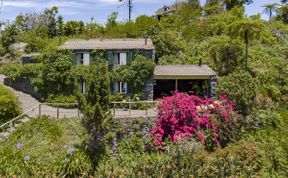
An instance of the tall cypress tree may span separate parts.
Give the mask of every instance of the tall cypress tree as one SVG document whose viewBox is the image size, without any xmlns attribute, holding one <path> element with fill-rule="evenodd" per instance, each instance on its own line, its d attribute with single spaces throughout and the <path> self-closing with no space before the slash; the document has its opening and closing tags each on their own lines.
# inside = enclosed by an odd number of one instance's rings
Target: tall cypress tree
<svg viewBox="0 0 288 178">
<path fill-rule="evenodd" d="M 105 138 L 106 131 L 106 125 L 107 121 L 111 119 L 112 117 L 109 110 L 109 106 L 110 84 L 108 71 L 106 62 L 103 60 L 99 60 L 94 64 L 90 64 L 89 75 L 86 82 L 87 86 L 86 95 L 80 94 L 78 95 L 79 103 L 79 108 L 84 116 L 84 123 L 88 133 L 90 134 L 90 139 L 88 143 L 88 147 L 91 152 L 93 157 L 94 163 L 98 162 L 99 158 L 107 153 Z"/>
</svg>

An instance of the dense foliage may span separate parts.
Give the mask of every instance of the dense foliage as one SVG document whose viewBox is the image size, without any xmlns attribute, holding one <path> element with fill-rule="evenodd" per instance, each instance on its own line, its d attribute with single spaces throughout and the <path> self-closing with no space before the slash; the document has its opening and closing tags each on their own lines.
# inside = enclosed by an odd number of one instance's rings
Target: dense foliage
<svg viewBox="0 0 288 178">
<path fill-rule="evenodd" d="M 20 104 L 12 92 L 6 88 L 2 85 L 0 85 L 0 125 L 3 124 L 8 121 L 19 115 L 20 115 L 21 109 Z"/>
<path fill-rule="evenodd" d="M 70 125 L 61 120 L 59 125 L 47 119 L 30 122 L 21 127 L 4 143 L 0 143 L 0 176 L 12 176 L 16 174 L 24 177 L 31 176 L 41 177 L 50 176 L 84 177 L 95 172 L 95 177 L 263 177 L 288 177 L 287 112 L 288 90 L 288 15 L 287 0 L 281 0 L 282 4 L 277 7 L 272 4 L 264 6 L 270 17 L 269 21 L 262 20 L 260 15 L 246 16 L 243 5 L 252 3 L 252 0 L 208 0 L 203 7 L 198 0 L 187 0 L 177 6 L 177 13 L 161 17 L 161 20 L 144 15 L 138 17 L 128 22 L 117 22 L 117 12 L 113 12 L 108 18 L 105 25 L 97 24 L 93 18 L 87 23 L 80 21 L 64 21 L 55 7 L 39 13 L 20 14 L 14 22 L 7 24 L 1 34 L 0 47 L 0 62 L 16 60 L 19 56 L 12 44 L 19 42 L 26 42 L 25 52 L 40 52 L 39 64 L 11 64 L 1 67 L 0 71 L 13 80 L 17 80 L 23 77 L 31 79 L 33 86 L 49 101 L 74 101 L 74 83 L 87 80 L 88 93 L 84 96 L 79 97 L 84 115 L 85 126 L 90 135 L 86 140 L 93 145 L 100 154 L 96 155 L 79 147 L 74 147 L 68 151 L 64 145 L 75 145 L 68 140 L 77 140 L 76 131 L 84 129 L 78 125 Z M 71 57 L 68 51 L 57 51 L 56 48 L 67 39 L 78 38 L 142 38 L 148 35 L 153 41 L 156 51 L 156 64 L 197 64 L 200 59 L 218 74 L 218 100 L 223 93 L 234 102 L 242 122 L 237 123 L 241 129 L 235 129 L 234 114 L 231 104 L 220 104 L 208 99 L 201 99 L 187 96 L 175 101 L 176 105 L 167 103 L 160 107 L 160 118 L 155 124 L 154 134 L 159 136 L 163 146 L 161 151 L 149 148 L 153 143 L 151 138 L 143 137 L 144 133 L 137 133 L 121 140 L 117 148 L 117 155 L 103 159 L 94 159 L 107 154 L 107 139 L 113 142 L 119 138 L 122 127 L 116 127 L 117 133 L 105 130 L 110 117 L 109 112 L 109 100 L 129 100 L 120 95 L 109 96 L 109 80 L 115 79 L 130 82 L 135 92 L 140 92 L 153 70 L 155 63 L 137 55 L 130 66 L 120 67 L 109 77 L 103 63 L 98 66 L 72 66 Z M 196 101 L 205 105 L 216 105 L 214 109 L 207 109 L 200 113 L 196 108 L 201 106 Z M 176 137 L 183 134 L 194 137 L 189 140 Z M 212 123 L 217 123 L 222 127 L 217 127 L 216 132 L 213 131 Z M 202 120 L 196 122 L 196 129 L 190 122 L 197 118 Z M 141 93 L 129 98 L 137 100 Z M 201 121 L 208 122 L 212 127 L 206 126 Z M 214 147 L 218 141 L 222 147 Z M 233 140 L 235 130 L 238 138 Z M 217 133 L 216 139 L 212 139 Z M 189 114 L 194 114 L 192 118 Z"/>
</svg>

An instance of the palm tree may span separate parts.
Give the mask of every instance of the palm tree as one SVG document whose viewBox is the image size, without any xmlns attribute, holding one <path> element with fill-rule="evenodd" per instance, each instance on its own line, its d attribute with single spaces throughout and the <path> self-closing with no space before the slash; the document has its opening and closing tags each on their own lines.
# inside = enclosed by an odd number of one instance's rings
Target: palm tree
<svg viewBox="0 0 288 178">
<path fill-rule="evenodd" d="M 266 4 L 263 6 L 261 7 L 265 7 L 264 12 L 265 14 L 269 15 L 269 20 L 271 20 L 273 13 L 274 12 L 276 11 L 278 5 L 279 7 L 279 4 L 277 3 L 273 3 L 271 4 Z"/>
<path fill-rule="evenodd" d="M 129 23 L 131 20 L 131 15 L 133 8 L 133 0 L 119 0 L 119 2 L 123 2 L 128 5 L 129 17 Z"/>
<path fill-rule="evenodd" d="M 246 48 L 245 58 L 246 58 L 245 63 L 246 71 L 248 68 L 248 50 L 249 40 L 251 40 L 255 38 L 259 38 L 261 31 L 263 31 L 264 27 L 264 26 L 263 22 L 257 19 L 257 20 L 248 19 L 244 19 L 235 22 L 230 25 L 228 29 L 230 34 L 235 37 L 239 37 L 243 38 L 245 42 Z"/>
</svg>

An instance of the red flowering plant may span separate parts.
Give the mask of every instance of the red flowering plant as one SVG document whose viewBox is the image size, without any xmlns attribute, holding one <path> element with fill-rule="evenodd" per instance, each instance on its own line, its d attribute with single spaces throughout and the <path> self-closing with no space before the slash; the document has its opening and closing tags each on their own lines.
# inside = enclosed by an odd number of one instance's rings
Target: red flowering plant
<svg viewBox="0 0 288 178">
<path fill-rule="evenodd" d="M 158 108 L 158 117 L 156 121 L 156 126 L 152 130 L 152 134 L 154 139 L 153 144 L 154 147 L 161 147 L 165 141 L 169 141 L 176 142 L 180 139 L 187 138 L 194 139 L 205 144 L 207 149 L 213 149 L 217 145 L 221 145 L 228 142 L 234 134 L 233 133 L 238 123 L 237 114 L 234 109 L 234 105 L 228 97 L 222 96 L 218 101 L 205 97 L 207 98 L 202 99 L 196 96 L 185 94 L 186 93 L 175 92 L 173 96 L 165 97 L 161 100 L 161 103 Z"/>
</svg>

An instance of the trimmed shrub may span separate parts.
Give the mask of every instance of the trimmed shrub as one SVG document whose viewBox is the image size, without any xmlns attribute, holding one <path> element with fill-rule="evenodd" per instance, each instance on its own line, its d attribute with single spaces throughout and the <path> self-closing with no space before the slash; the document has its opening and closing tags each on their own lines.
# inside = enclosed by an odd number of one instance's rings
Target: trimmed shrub
<svg viewBox="0 0 288 178">
<path fill-rule="evenodd" d="M 5 86 L 0 85 L 0 124 L 2 124 L 17 116 L 21 114 L 20 104 L 17 100 L 15 96 L 14 96 L 12 92 L 5 88 L 3 87 Z"/>
</svg>

